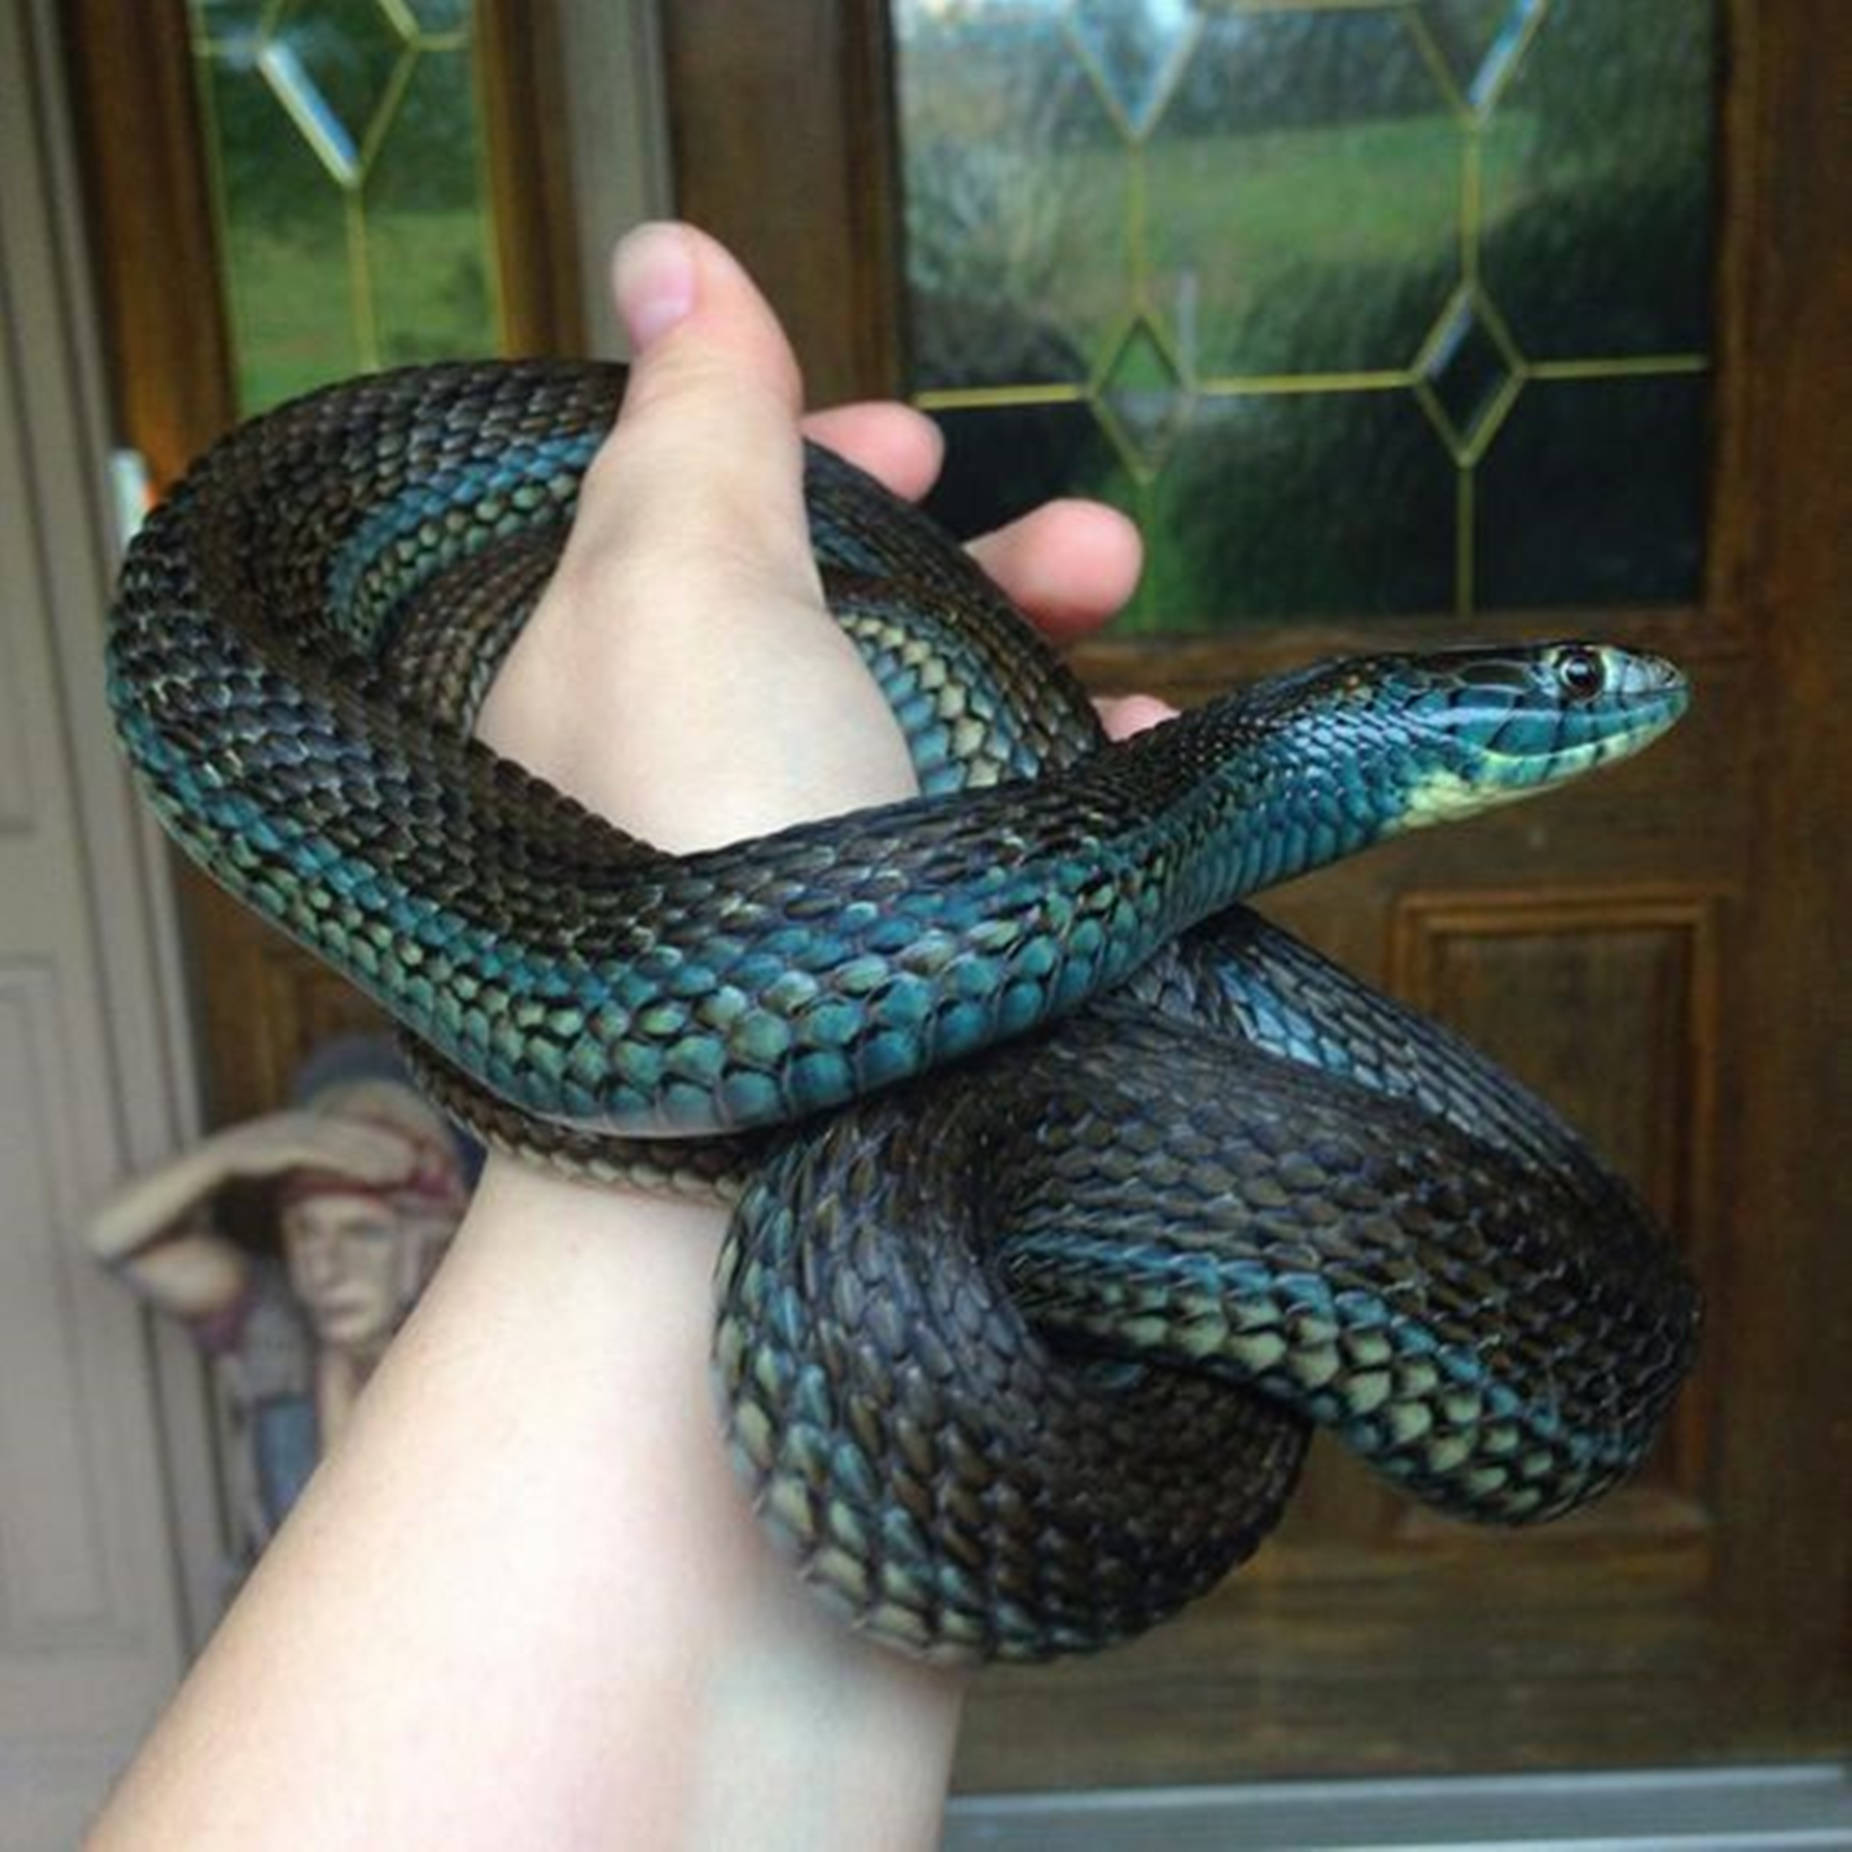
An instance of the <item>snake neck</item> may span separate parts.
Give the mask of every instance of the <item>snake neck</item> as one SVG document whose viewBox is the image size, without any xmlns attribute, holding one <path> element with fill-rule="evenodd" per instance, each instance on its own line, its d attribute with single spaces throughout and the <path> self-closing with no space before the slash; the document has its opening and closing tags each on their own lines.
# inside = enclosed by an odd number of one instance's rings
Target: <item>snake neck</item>
<svg viewBox="0 0 1852 1852">
<path fill-rule="evenodd" d="M 1276 706 L 1243 693 L 1209 704 L 1113 751 L 1115 794 L 1130 793 L 1181 852 L 1181 865 L 1196 868 L 1179 897 L 1190 914 L 1201 918 L 1261 889 L 1296 878 L 1397 834 L 1521 794 L 1484 789 L 1470 749 L 1441 735 L 1432 737 L 1365 708 L 1354 711 Z"/>
</svg>

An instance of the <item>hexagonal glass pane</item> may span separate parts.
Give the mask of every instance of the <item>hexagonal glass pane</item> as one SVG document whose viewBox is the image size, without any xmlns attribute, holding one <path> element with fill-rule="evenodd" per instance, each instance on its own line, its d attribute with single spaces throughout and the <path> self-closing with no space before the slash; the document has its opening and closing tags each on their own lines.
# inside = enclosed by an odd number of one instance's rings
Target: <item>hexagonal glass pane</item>
<svg viewBox="0 0 1852 1852">
<path fill-rule="evenodd" d="M 1710 337 L 1716 23 L 1709 0 L 1554 0 L 1486 124 L 1481 250 L 1483 279 L 1526 353 L 1537 358 L 1671 354 L 1705 350 Z"/>
<path fill-rule="evenodd" d="M 1134 514 L 1144 530 L 1151 559 L 1137 605 L 1120 627 L 1126 632 L 1209 633 L 1231 622 L 1270 618 L 1284 612 L 1307 616 L 1367 615 L 1444 608 L 1450 599 L 1454 561 L 1455 470 L 1442 441 L 1410 394 L 1395 389 L 1271 394 L 1202 398 Z"/>
<path fill-rule="evenodd" d="M 1130 278 L 1128 177 L 1122 138 L 1053 6 L 1002 6 L 957 10 L 906 4 L 897 13 L 897 83 L 903 142 L 909 328 L 913 378 L 923 388 L 967 389 L 993 384 L 1084 380 L 1103 362 L 1105 345 L 1123 325 Z"/>
<path fill-rule="evenodd" d="M 1114 500 L 1130 508 L 1134 492 L 1120 456 L 1088 402 L 1074 401 L 947 409 L 937 414 L 946 436 L 945 465 L 925 507 L 954 532 L 968 535 L 1007 521 L 1056 496 L 1077 493 Z"/>
<path fill-rule="evenodd" d="M 220 212 L 219 246 L 235 361 L 237 397 L 242 410 L 257 410 L 362 368 L 364 357 L 353 319 L 346 311 L 347 210 L 345 197 L 255 67 L 209 66 L 203 99 L 214 136 Z"/>
<path fill-rule="evenodd" d="M 1208 20 L 1171 101 L 1149 136 L 1145 231 L 1155 303 L 1168 314 L 1188 365 L 1196 374 L 1245 376 L 1405 367 L 1459 278 L 1461 142 L 1451 109 L 1419 46 L 1395 12 L 1298 10 L 1278 13 L 1219 12 Z"/>
<path fill-rule="evenodd" d="M 1488 606 L 1513 608 L 1675 604 L 1693 600 L 1701 588 L 1708 384 L 1702 375 L 1532 380 L 1518 398 L 1479 469 L 1475 545 L 1481 596 Z"/>
<path fill-rule="evenodd" d="M 372 165 L 363 193 L 370 278 L 380 357 L 388 365 L 494 350 L 496 338 L 488 212 L 483 194 L 481 133 L 469 53 L 460 49 L 420 51 Z"/>
</svg>

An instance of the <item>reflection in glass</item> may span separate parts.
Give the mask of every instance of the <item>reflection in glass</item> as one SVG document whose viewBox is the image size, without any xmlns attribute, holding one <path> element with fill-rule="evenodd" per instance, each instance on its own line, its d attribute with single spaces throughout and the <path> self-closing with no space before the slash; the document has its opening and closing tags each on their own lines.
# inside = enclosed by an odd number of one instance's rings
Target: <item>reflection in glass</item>
<svg viewBox="0 0 1852 1852">
<path fill-rule="evenodd" d="M 1100 494 L 1133 512 L 1152 547 L 1147 584 L 1125 627 L 1182 632 L 1301 616 L 1691 599 L 1701 563 L 1717 33 L 1714 0 L 1303 0 L 894 0 L 912 390 L 950 426 L 951 463 L 936 506 L 964 529 L 992 524 L 1055 489 Z M 1601 495 L 1623 454 L 1633 479 Z"/>
<path fill-rule="evenodd" d="M 492 351 L 498 343 L 489 215 L 467 0 L 298 0 L 294 5 L 192 0 L 191 10 L 241 413 L 247 414 L 356 371 L 407 361 Z"/>
</svg>

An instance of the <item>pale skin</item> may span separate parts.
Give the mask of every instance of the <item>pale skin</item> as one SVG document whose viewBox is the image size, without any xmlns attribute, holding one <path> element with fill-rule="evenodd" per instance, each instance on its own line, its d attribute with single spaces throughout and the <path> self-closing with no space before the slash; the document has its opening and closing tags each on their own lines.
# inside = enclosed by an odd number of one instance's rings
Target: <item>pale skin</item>
<svg viewBox="0 0 1852 1852">
<path fill-rule="evenodd" d="M 712 1271 L 725 1218 L 714 1208 L 584 1189 L 494 1158 L 432 1287 L 380 1366 L 342 1435 L 110 1803 L 92 1844 L 111 1846 L 910 1847 L 935 1845 L 964 1683 L 866 1642 L 818 1610 L 760 1535 L 721 1449 L 708 1379 Z M 649 227 L 625 240 L 615 264 L 618 301 L 638 356 L 624 419 L 593 465 L 562 570 L 489 697 L 483 738 L 640 835 L 678 850 L 705 846 L 910 793 L 911 768 L 880 697 L 822 608 L 800 518 L 798 373 L 772 314 L 724 250 L 685 227 Z M 976 545 L 981 562 L 1054 636 L 1083 634 L 1119 606 L 1137 576 L 1137 538 L 1107 509 L 1059 503 Z M 921 493 L 938 467 L 937 439 L 926 422 L 897 406 L 855 406 L 813 417 L 804 427 L 907 494 Z M 1123 732 L 1164 711 L 1138 702 L 1107 716 Z"/>
</svg>

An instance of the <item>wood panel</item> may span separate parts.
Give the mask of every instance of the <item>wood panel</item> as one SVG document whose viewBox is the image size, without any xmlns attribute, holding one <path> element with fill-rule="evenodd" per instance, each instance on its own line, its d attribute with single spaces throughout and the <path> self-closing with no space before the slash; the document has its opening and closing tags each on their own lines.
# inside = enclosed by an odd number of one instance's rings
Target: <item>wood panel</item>
<svg viewBox="0 0 1852 1852">
<path fill-rule="evenodd" d="M 1392 916 L 1390 968 L 1396 993 L 1456 1029 L 1553 1104 L 1577 1127 L 1599 1128 L 1602 1157 L 1632 1182 L 1699 1277 L 1710 1274 L 1718 1211 L 1716 1192 L 1723 896 L 1701 890 L 1624 888 L 1402 896 Z M 1707 1484 L 1708 1412 L 1721 1387 L 1701 1359 L 1699 1376 L 1684 1391 L 1665 1442 L 1631 1489 L 1596 1508 L 1574 1527 L 1682 1528 L 1702 1517 Z"/>
<path fill-rule="evenodd" d="M 1458 1030 L 1581 1127 L 1601 1127 L 1603 1156 L 1638 1187 L 1643 1198 L 1696 1261 L 1717 1215 L 1713 1168 L 1720 1130 L 1717 1119 L 1723 896 L 1701 889 L 1625 888 L 1405 894 L 1397 902 L 1391 924 L 1390 975 L 1396 994 Z"/>
</svg>

